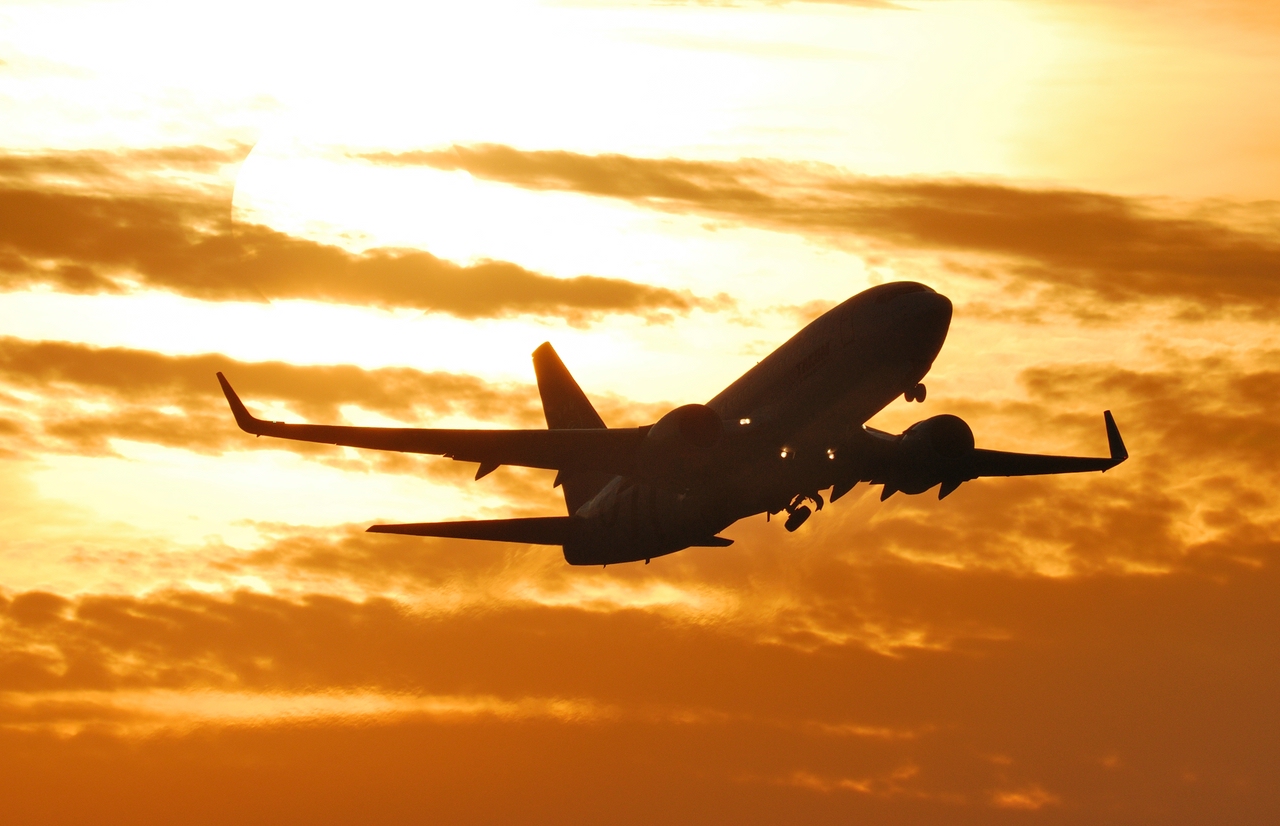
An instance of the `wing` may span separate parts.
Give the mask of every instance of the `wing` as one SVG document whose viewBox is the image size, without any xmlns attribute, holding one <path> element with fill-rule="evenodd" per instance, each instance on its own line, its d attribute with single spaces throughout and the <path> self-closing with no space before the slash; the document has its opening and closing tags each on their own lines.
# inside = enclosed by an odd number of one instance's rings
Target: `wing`
<svg viewBox="0 0 1280 826">
<path fill-rule="evenodd" d="M 966 477 L 970 479 L 986 476 L 1023 476 L 1100 471 L 1104 472 L 1126 460 L 1128 453 L 1110 410 L 1103 412 L 1110 451 L 1110 456 L 1105 458 L 1079 457 L 1017 453 L 980 449 L 974 449 L 965 462 Z"/>
<path fill-rule="evenodd" d="M 1105 472 L 1128 459 L 1128 453 L 1111 412 L 1106 410 L 1104 417 L 1109 446 L 1110 457 L 1080 457 L 1007 452 L 975 448 L 959 462 L 959 468 L 945 475 L 939 487 L 938 499 L 943 499 L 965 482 L 982 477 L 1002 476 L 1006 477 L 1091 472 Z M 881 498 L 884 499 L 893 492 L 887 487 Z"/>
<path fill-rule="evenodd" d="M 481 465 L 477 478 L 503 464 L 566 471 L 600 471 L 623 476 L 633 470 L 637 449 L 649 428 L 530 430 L 474 430 L 365 427 L 290 424 L 259 419 L 249 413 L 221 372 L 217 376 L 239 427 L 248 433 L 300 441 L 401 452 L 439 455 L 461 461 L 477 462 Z"/>
<path fill-rule="evenodd" d="M 972 448 L 950 457 L 935 456 L 926 467 L 921 467 L 908 455 L 903 455 L 901 445 L 906 433 L 899 436 L 865 426 L 861 428 L 868 438 L 860 444 L 861 461 L 853 464 L 853 472 L 835 476 L 831 498 L 833 502 L 861 481 L 885 485 L 880 498 L 886 499 L 898 491 L 919 492 L 939 483 L 939 498 L 945 498 L 965 482 L 982 477 L 1003 476 L 1023 476 L 1106 471 L 1126 460 L 1128 453 L 1111 412 L 1105 410 L 1104 417 L 1110 452 L 1109 457 L 1082 457 L 1020 453 Z M 968 425 L 955 418 L 958 425 L 968 431 Z"/>
</svg>

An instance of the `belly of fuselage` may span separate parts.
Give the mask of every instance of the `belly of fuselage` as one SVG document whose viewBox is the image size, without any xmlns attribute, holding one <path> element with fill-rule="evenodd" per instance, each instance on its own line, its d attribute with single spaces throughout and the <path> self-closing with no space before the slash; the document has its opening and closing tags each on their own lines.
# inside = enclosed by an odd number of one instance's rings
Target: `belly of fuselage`
<svg viewBox="0 0 1280 826">
<path fill-rule="evenodd" d="M 617 477 L 575 514 L 570 540 L 564 544 L 565 560 L 574 565 L 600 565 L 645 560 L 671 553 L 708 540 L 734 520 L 718 513 L 706 497 L 695 492 L 683 493 L 624 477 Z"/>
</svg>

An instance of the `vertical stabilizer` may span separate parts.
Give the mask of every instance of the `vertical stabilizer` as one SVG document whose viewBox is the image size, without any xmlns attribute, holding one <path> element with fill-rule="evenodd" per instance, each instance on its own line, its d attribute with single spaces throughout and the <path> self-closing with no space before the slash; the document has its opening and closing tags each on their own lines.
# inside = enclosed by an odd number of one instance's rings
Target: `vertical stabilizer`
<svg viewBox="0 0 1280 826">
<path fill-rule="evenodd" d="M 567 429 L 606 428 L 605 424 L 550 344 L 546 342 L 539 346 L 532 355 L 536 377 L 546 420 L 549 429 Z M 563 489 L 569 514 L 573 514 L 603 488 L 612 478 L 606 474 L 590 472 L 560 474 L 558 480 Z"/>
</svg>

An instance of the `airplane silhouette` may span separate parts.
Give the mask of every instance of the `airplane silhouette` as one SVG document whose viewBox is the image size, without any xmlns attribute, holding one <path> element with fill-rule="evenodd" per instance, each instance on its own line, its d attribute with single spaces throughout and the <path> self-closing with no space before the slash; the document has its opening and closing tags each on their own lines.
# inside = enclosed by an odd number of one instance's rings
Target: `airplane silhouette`
<svg viewBox="0 0 1280 826">
<path fill-rule="evenodd" d="M 270 422 L 252 417 L 221 372 L 217 376 L 239 427 L 255 435 L 364 448 L 437 455 L 478 464 L 477 481 L 503 464 L 554 470 L 565 497 L 568 516 L 376 525 L 367 530 L 374 532 L 562 546 L 566 561 L 574 566 L 642 561 L 695 546 L 725 547 L 733 542 L 716 534 L 745 516 L 786 512 L 785 529 L 794 531 L 825 504 L 821 491 L 829 489 L 833 503 L 860 482 L 883 485 L 881 501 L 898 492 L 917 495 L 937 485 L 942 500 L 964 482 L 986 476 L 1020 476 L 1109 470 L 1129 457 L 1110 411 L 1103 413 L 1111 456 L 1096 458 L 1014 453 L 976 448 L 971 427 L 956 415 L 939 415 L 917 422 L 897 436 L 862 424 L 901 394 L 909 401 L 925 401 L 924 378 L 945 341 L 952 314 L 951 301 L 923 284 L 896 281 L 863 291 L 818 318 L 707 403 L 679 406 L 649 426 L 608 429 L 548 342 L 533 351 L 533 361 L 548 430 L 465 430 L 332 426 Z"/>
</svg>

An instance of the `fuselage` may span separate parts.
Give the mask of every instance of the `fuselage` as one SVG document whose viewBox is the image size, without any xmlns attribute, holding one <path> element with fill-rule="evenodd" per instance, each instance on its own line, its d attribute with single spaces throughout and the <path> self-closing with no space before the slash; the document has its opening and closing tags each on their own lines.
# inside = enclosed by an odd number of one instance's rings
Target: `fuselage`
<svg viewBox="0 0 1280 826">
<path fill-rule="evenodd" d="M 721 418 L 726 432 L 707 457 L 701 473 L 679 485 L 622 476 L 616 477 L 576 512 L 574 540 L 564 546 L 567 560 L 577 564 L 601 564 L 648 559 L 701 543 L 742 517 L 780 511 L 798 495 L 812 495 L 839 482 L 839 474 L 873 437 L 861 427 L 868 419 L 923 380 L 946 339 L 952 312 L 950 301 L 922 284 L 896 281 L 861 292 L 816 319 L 707 403 Z"/>
</svg>

